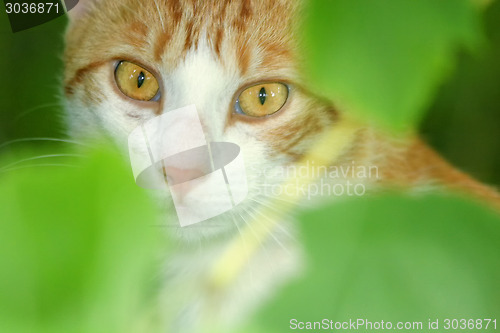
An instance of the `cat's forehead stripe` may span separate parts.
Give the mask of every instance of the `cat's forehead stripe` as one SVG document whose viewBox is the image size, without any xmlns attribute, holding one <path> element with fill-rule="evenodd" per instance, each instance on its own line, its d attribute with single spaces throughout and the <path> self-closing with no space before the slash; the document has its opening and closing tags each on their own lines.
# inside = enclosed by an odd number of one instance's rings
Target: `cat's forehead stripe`
<svg viewBox="0 0 500 333">
<path fill-rule="evenodd" d="M 145 48 L 147 45 L 147 38 L 149 30 L 147 26 L 147 25 L 140 21 L 135 21 L 131 23 L 126 31 L 128 40 L 129 40 L 130 44 L 131 44 L 139 48 Z"/>
<path fill-rule="evenodd" d="M 64 89 L 67 95 L 71 95 L 74 91 L 74 86 L 79 84 L 82 83 L 85 77 L 88 73 L 93 71 L 99 68 L 104 65 L 107 61 L 97 61 L 86 65 L 76 70 L 76 72 L 72 78 L 68 80 L 66 84 L 65 85 Z"/>
<path fill-rule="evenodd" d="M 162 32 L 160 33 L 154 48 L 154 57 L 156 61 L 160 61 L 162 56 L 164 53 L 167 45 L 171 39 L 172 38 L 172 34 L 170 32 L 166 31 L 167 32 Z"/>
<path fill-rule="evenodd" d="M 130 54 L 126 59 L 132 58 L 141 59 L 140 63 L 150 67 L 165 68 L 170 71 L 177 66 L 191 49 L 196 49 L 201 39 L 205 40 L 221 63 L 236 64 L 241 75 L 246 75 L 249 70 L 255 71 L 290 66 L 292 50 L 292 34 L 289 26 L 291 13 L 296 10 L 298 1 L 293 0 L 260 1 L 242 0 L 220 1 L 205 0 L 159 1 L 158 9 L 153 2 L 138 2 L 138 0 L 126 0 L 122 2 L 106 1 L 96 2 L 95 10 L 87 17 L 81 19 L 71 27 L 69 34 L 79 37 L 74 40 L 68 40 L 68 50 L 81 53 L 79 59 L 89 59 L 96 56 L 104 58 L 107 54 L 110 58 Z M 75 73 L 87 64 L 77 61 L 68 68 Z"/>
</svg>

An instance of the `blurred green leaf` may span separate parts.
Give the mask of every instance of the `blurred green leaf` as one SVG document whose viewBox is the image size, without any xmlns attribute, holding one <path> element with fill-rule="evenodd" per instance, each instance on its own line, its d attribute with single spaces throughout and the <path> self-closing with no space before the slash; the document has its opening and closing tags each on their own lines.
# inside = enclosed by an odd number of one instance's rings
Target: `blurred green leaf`
<svg viewBox="0 0 500 333">
<path fill-rule="evenodd" d="M 470 47 L 478 43 L 480 39 L 477 14 L 470 0 L 373 0 L 369 1 L 349 0 L 313 0 L 308 2 L 308 10 L 302 31 L 305 42 L 304 47 L 305 58 L 304 73 L 318 94 L 324 94 L 336 102 L 347 111 L 369 120 L 373 120 L 387 127 L 398 130 L 413 128 L 422 117 L 422 113 L 454 61 L 454 51 L 460 46 L 465 45 Z"/>
<path fill-rule="evenodd" d="M 422 123 L 421 132 L 422 137 L 454 165 L 481 181 L 500 186 L 500 54 L 500 1 L 494 1 L 484 12 L 484 22 L 487 45 L 479 50 L 478 54 L 467 54 L 463 51 L 452 79 L 443 86 L 428 113 Z"/>
<path fill-rule="evenodd" d="M 108 148 L 93 153 L 87 158 L 69 163 L 77 167 L 32 167 L 0 173 L 0 332 L 121 332 L 141 332 L 138 328 L 152 306 L 156 259 L 160 250 L 160 232 L 151 225 L 155 219 L 154 207 L 142 189 L 135 185 L 130 170 L 116 153 Z"/>
<path fill-rule="evenodd" d="M 61 137 L 65 132 L 62 116 L 62 77 L 63 61 L 62 57 L 63 49 L 63 33 L 67 20 L 66 15 L 31 29 L 16 33 L 12 33 L 7 15 L 3 9 L 0 12 L 0 66 L 3 78 L 0 82 L 0 143 L 14 139 L 28 137 Z"/>
<path fill-rule="evenodd" d="M 302 231 L 308 256 L 306 275 L 287 286 L 278 298 L 261 310 L 257 323 L 271 332 L 290 332 L 290 320 L 294 318 L 300 321 L 320 321 L 326 317 L 337 322 L 360 318 L 372 321 L 422 321 L 425 326 L 429 319 L 462 318 L 498 318 L 500 314 L 500 291 L 497 286 L 500 279 L 500 267 L 498 263 L 500 256 L 500 216 L 469 201 L 435 195 L 420 198 L 389 196 L 353 201 L 346 201 L 304 214 L 302 218 Z"/>
</svg>

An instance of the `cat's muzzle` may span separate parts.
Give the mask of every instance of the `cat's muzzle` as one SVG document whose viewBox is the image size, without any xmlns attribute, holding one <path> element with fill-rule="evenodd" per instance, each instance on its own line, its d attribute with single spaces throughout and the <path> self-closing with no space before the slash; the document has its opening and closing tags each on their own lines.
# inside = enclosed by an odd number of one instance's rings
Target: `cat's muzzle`
<svg viewBox="0 0 500 333">
<path fill-rule="evenodd" d="M 247 179 L 243 160 L 240 148 L 237 144 L 229 142 L 213 142 L 207 143 L 195 105 L 191 105 L 167 112 L 146 122 L 135 129 L 130 134 L 128 140 L 130 159 L 135 180 L 139 186 L 150 189 L 170 191 L 176 212 L 181 226 L 193 225 L 219 215 L 232 209 L 246 198 L 248 191 Z"/>
</svg>

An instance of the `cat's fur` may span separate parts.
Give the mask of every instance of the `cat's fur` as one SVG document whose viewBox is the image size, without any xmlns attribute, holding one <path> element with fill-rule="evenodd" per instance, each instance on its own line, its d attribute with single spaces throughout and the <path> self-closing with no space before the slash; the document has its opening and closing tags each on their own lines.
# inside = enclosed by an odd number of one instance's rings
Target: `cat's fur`
<svg viewBox="0 0 500 333">
<path fill-rule="evenodd" d="M 190 104 L 196 104 L 208 141 L 232 141 L 240 146 L 245 162 L 250 189 L 249 198 L 235 212 L 190 228 L 169 228 L 195 247 L 187 245 L 185 251 L 170 259 L 169 272 L 181 272 L 173 275 L 164 299 L 175 299 L 170 293 L 180 289 L 189 292 L 192 302 L 181 309 L 179 327 L 197 329 L 185 323 L 209 318 L 224 323 L 236 322 L 265 295 L 269 295 L 273 289 L 299 267 L 300 247 L 295 246 L 284 225 L 274 233 L 274 237 L 257 252 L 233 284 L 215 295 L 200 282 L 229 239 L 238 236 L 238 229 L 254 218 L 255 208 L 268 199 L 256 193 L 264 181 L 279 184 L 283 179 L 262 178 L 255 170 L 271 170 L 298 162 L 326 130 L 342 125 L 345 120 L 342 110 L 337 110 L 328 102 L 316 97 L 301 83 L 298 71 L 300 56 L 297 51 L 292 22 L 299 9 L 299 0 L 233 0 L 227 1 L 205 0 L 97 0 L 93 2 L 81 1 L 73 13 L 66 37 L 64 88 L 66 99 L 68 123 L 71 135 L 81 138 L 105 134 L 112 137 L 125 148 L 129 133 L 140 124 L 164 112 Z M 493 202 L 500 202 L 498 194 L 451 167 L 416 138 L 394 139 L 367 126 L 359 126 L 354 137 L 329 164 L 348 167 L 354 160 L 359 165 L 377 165 L 379 177 L 362 181 L 378 184 L 391 184 L 414 187 L 442 186 L 461 189 Z M 266 81 L 288 82 L 291 89 L 287 105 L 275 115 L 261 119 L 253 119 L 234 113 L 234 101 L 241 89 L 251 84 Z M 162 96 L 159 102 L 137 102 L 123 95 L 114 82 L 114 68 L 119 60 L 128 60 L 144 66 L 156 76 L 160 83 Z M 179 311 L 175 302 L 166 307 Z M 219 239 L 212 242 L 204 241 L 214 237 Z"/>
</svg>

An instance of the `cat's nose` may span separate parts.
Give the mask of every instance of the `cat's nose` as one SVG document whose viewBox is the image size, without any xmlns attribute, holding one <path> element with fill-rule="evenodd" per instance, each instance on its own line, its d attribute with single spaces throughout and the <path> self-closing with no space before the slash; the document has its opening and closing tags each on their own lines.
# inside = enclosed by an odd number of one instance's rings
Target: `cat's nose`
<svg viewBox="0 0 500 333">
<path fill-rule="evenodd" d="M 184 168 L 169 166 L 165 166 L 164 170 L 169 188 L 171 187 L 172 194 L 176 199 L 178 204 L 182 204 L 188 193 L 192 191 L 195 186 L 196 188 L 196 183 L 190 181 L 197 178 L 198 178 L 206 174 L 199 169 L 191 168 Z"/>
<path fill-rule="evenodd" d="M 204 175 L 204 171 L 194 168 L 185 168 L 170 166 L 165 166 L 164 169 L 166 175 L 167 181 L 169 185 L 175 185 L 183 183 L 200 177 Z"/>
</svg>

